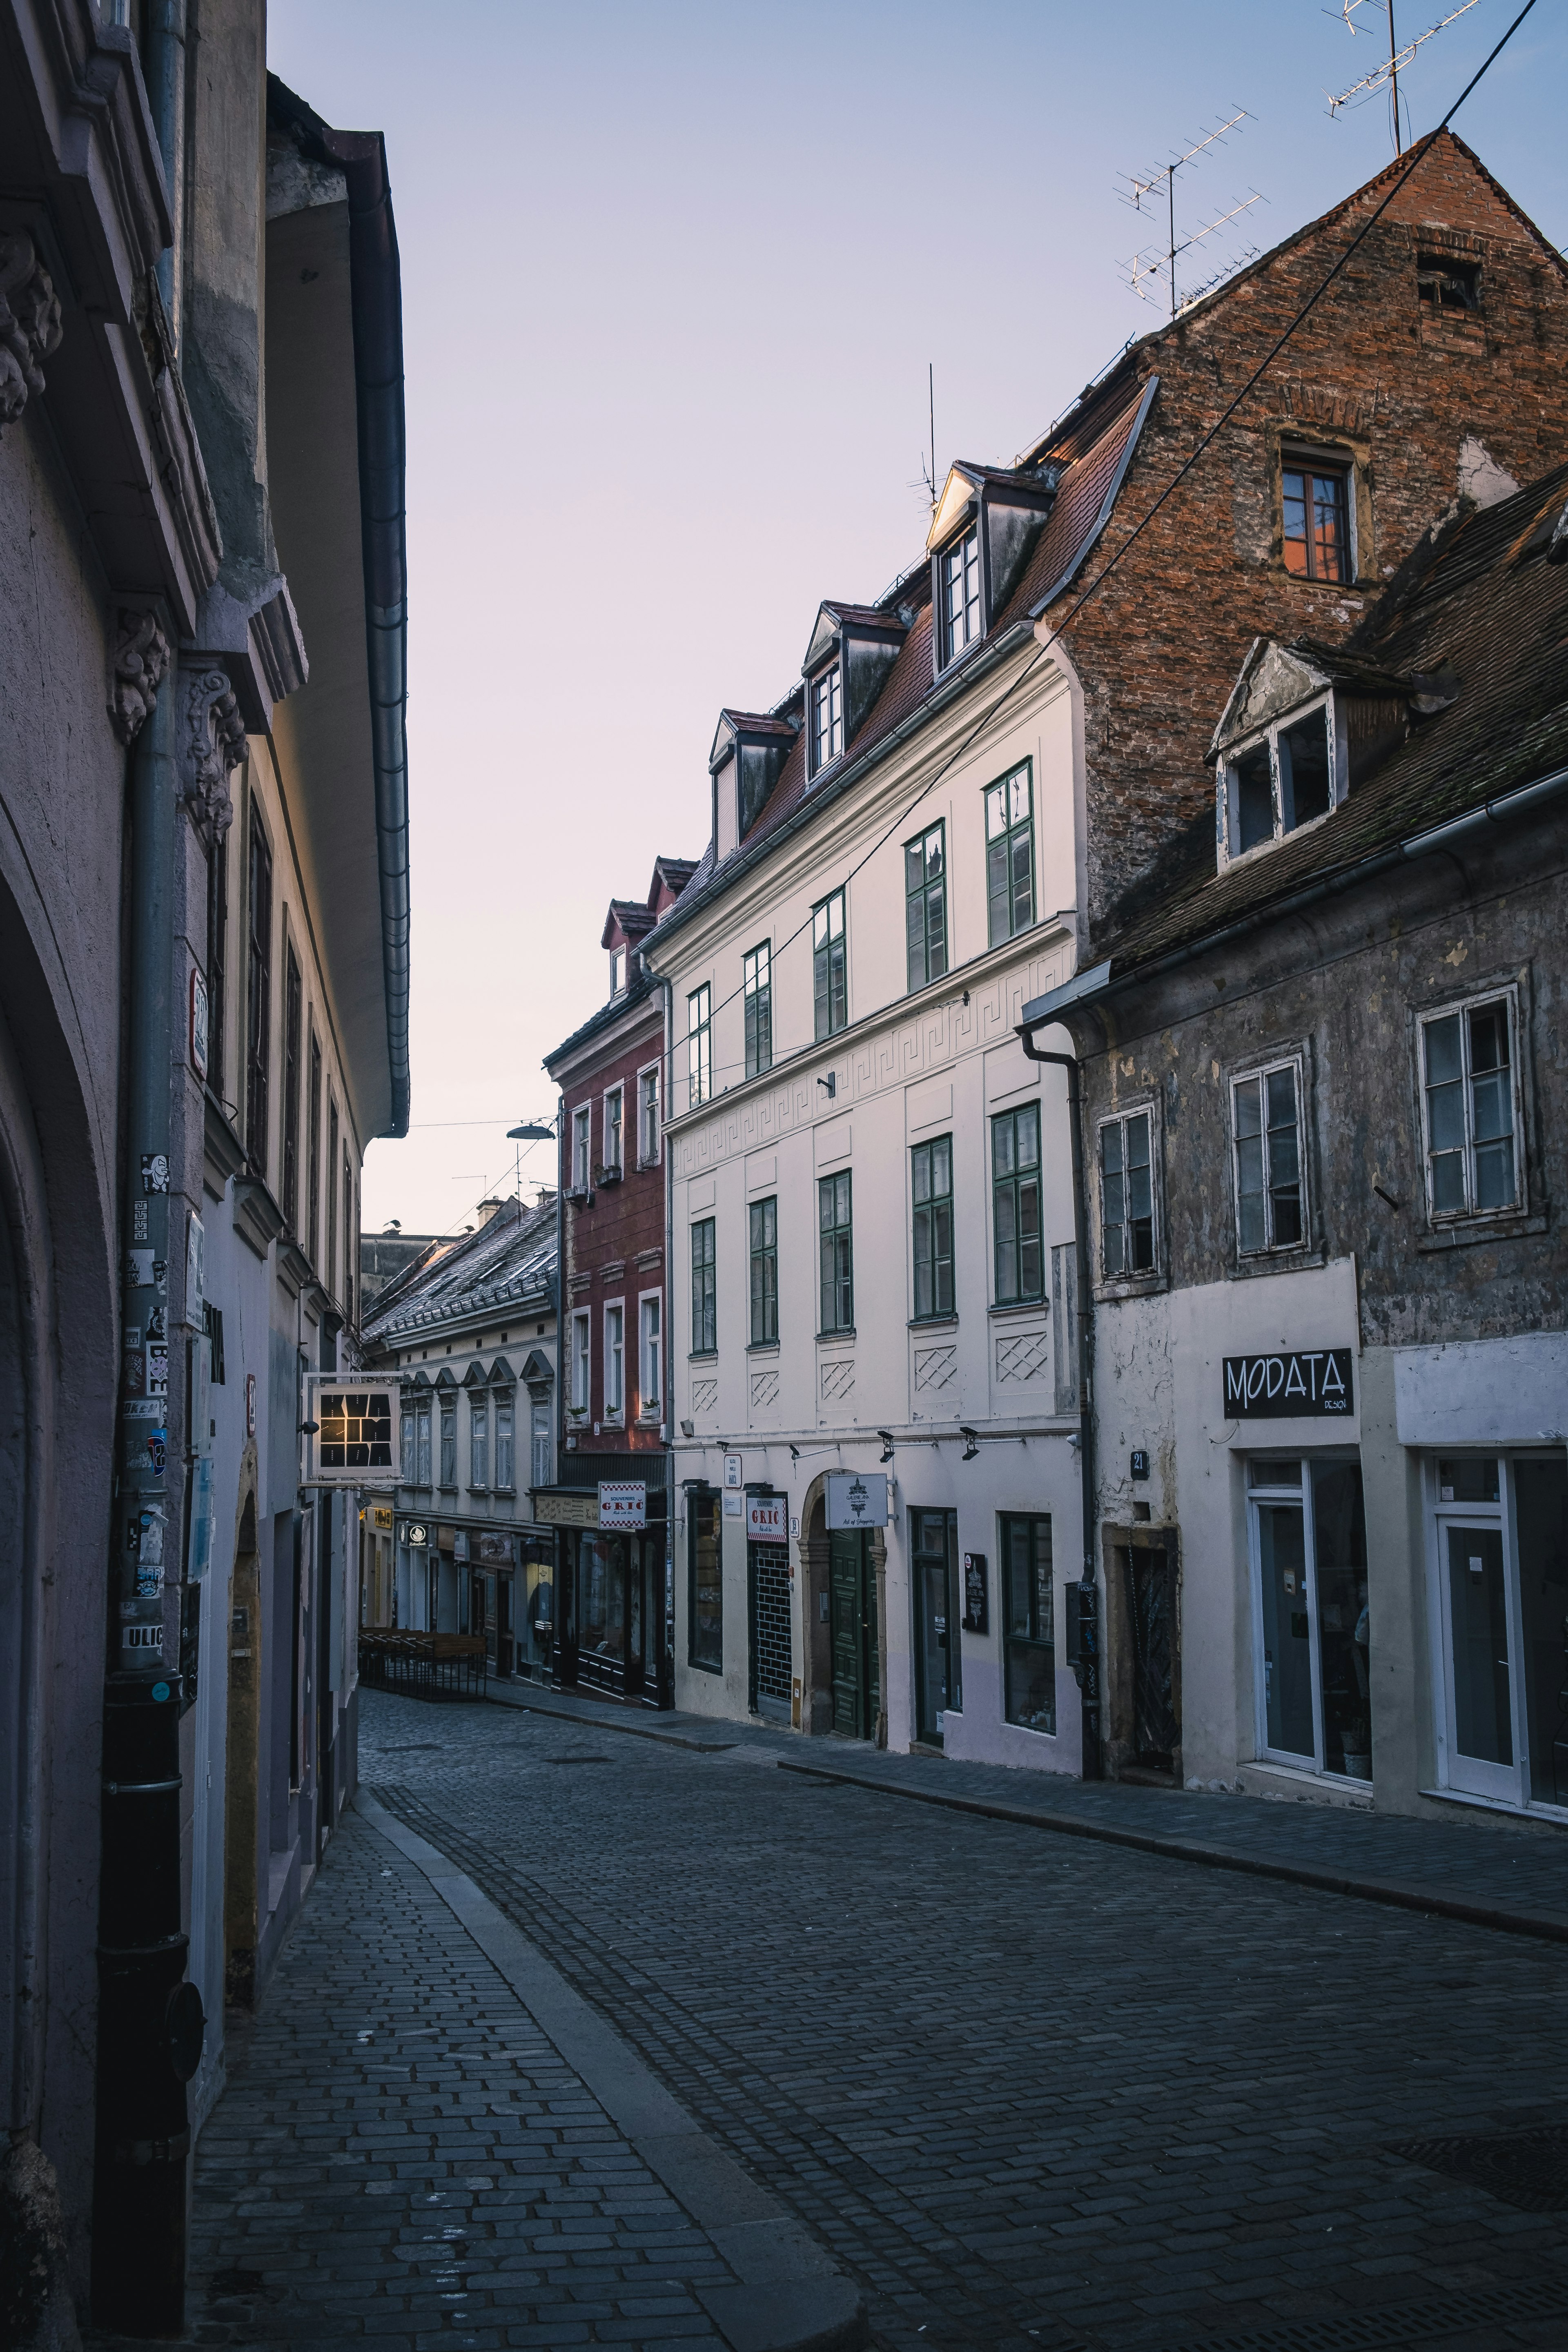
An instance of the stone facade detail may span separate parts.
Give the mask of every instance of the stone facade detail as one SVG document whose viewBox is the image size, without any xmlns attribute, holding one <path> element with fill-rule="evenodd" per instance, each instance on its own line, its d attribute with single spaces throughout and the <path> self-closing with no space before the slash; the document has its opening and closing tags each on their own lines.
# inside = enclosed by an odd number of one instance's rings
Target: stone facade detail
<svg viewBox="0 0 1568 2352">
<path fill-rule="evenodd" d="M 855 1363 L 853 1359 L 839 1358 L 824 1363 L 821 1370 L 821 1395 L 825 1402 L 847 1396 L 853 1392 L 855 1382 Z"/>
<path fill-rule="evenodd" d="M 151 711 L 155 697 L 170 666 L 170 646 L 155 615 L 150 612 L 122 608 L 119 615 L 113 660 L 113 686 L 108 709 L 111 725 L 121 743 L 130 746 Z"/>
<path fill-rule="evenodd" d="M 946 1389 L 956 1376 L 958 1353 L 956 1342 L 916 1349 L 914 1361 L 914 1384 L 917 1394 L 933 1395 Z"/>
<path fill-rule="evenodd" d="M 245 753 L 246 733 L 236 694 L 225 671 L 213 667 L 182 672 L 177 753 L 181 795 L 193 817 L 217 838 L 226 834 L 232 821 L 233 810 L 226 779 Z"/>
<path fill-rule="evenodd" d="M 1023 1382 L 1043 1378 L 1049 1367 L 1049 1340 L 1044 1331 L 996 1339 L 996 1375 L 998 1382 Z"/>
<path fill-rule="evenodd" d="M 718 1382 L 714 1378 L 693 1380 L 691 1390 L 691 1408 L 694 1415 L 710 1412 L 717 1406 Z"/>
<path fill-rule="evenodd" d="M 32 236 L 24 229 L 0 234 L 0 427 L 16 422 L 22 415 L 30 395 L 42 394 L 46 388 L 40 362 L 57 350 L 63 337 L 59 301 L 49 277 L 38 258 Z"/>
<path fill-rule="evenodd" d="M 776 1369 L 752 1374 L 751 1381 L 751 1402 L 753 1410 L 771 1406 L 776 1402 L 781 1380 Z"/>
</svg>

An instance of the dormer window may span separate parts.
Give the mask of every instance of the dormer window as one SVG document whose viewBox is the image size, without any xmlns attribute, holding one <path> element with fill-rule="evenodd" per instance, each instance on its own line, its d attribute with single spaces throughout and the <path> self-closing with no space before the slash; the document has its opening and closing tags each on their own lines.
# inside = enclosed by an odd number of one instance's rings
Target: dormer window
<svg viewBox="0 0 1568 2352">
<path fill-rule="evenodd" d="M 844 720 L 841 664 L 836 663 L 811 684 L 812 727 L 812 772 L 815 776 L 841 756 L 844 749 Z"/>
<path fill-rule="evenodd" d="M 1331 698 L 1326 698 L 1312 709 L 1267 730 L 1259 738 L 1227 753 L 1222 766 L 1222 856 L 1234 858 L 1327 814 L 1343 793 L 1335 792 L 1336 765 Z"/>
<path fill-rule="evenodd" d="M 617 948 L 610 951 L 609 961 L 610 970 L 610 993 L 613 998 L 623 992 L 626 983 L 626 951 L 625 948 Z"/>
<path fill-rule="evenodd" d="M 979 529 L 972 528 L 940 557 L 942 659 L 944 667 L 981 635 L 983 627 Z"/>
</svg>

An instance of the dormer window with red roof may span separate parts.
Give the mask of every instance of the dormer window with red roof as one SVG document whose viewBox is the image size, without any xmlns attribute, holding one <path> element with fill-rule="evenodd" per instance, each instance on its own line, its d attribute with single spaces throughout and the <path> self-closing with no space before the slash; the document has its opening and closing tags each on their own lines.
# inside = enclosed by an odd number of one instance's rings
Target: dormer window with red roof
<svg viewBox="0 0 1568 2352">
<path fill-rule="evenodd" d="M 1007 606 L 1049 517 L 1063 464 L 1051 458 L 1037 466 L 1005 469 L 959 461 L 952 466 L 934 510 L 927 541 L 932 562 L 931 591 L 935 620 L 933 659 L 938 675 L 981 641 Z"/>
<path fill-rule="evenodd" d="M 842 668 L 837 662 L 812 683 L 812 772 L 815 776 L 842 755 L 844 745 Z"/>
</svg>

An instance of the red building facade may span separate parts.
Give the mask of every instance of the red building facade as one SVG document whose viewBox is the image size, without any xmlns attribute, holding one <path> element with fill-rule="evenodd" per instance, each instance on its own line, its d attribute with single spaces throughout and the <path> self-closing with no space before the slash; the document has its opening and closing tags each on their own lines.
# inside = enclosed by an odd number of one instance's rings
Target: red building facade
<svg viewBox="0 0 1568 2352">
<path fill-rule="evenodd" d="M 537 1497 L 536 1515 L 558 1527 L 556 1671 L 560 1680 L 654 1705 L 671 1705 L 667 1237 L 662 1132 L 665 1095 L 665 1023 L 662 990 L 643 971 L 639 945 L 690 878 L 692 862 L 659 857 L 646 899 L 611 902 L 601 940 L 608 961 L 609 997 L 595 1015 L 545 1059 L 561 1096 L 561 1423 L 557 1486 Z"/>
</svg>

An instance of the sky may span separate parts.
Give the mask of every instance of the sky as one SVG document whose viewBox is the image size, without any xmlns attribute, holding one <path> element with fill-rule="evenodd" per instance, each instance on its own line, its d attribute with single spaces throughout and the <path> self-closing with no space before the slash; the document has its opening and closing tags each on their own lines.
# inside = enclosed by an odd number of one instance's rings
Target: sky
<svg viewBox="0 0 1568 2352">
<path fill-rule="evenodd" d="M 856 5 L 607 0 L 270 0 L 269 65 L 328 121 L 385 133 L 402 264 L 407 435 L 413 1113 L 408 1138 L 371 1143 L 363 1172 L 363 1230 L 461 1231 L 486 1193 L 552 1181 L 552 1150 L 509 1144 L 506 1129 L 554 1109 L 542 1059 L 608 994 L 601 934 L 609 898 L 646 896 L 656 854 L 699 856 L 709 831 L 708 753 L 721 705 L 765 709 L 795 681 L 820 601 L 872 599 L 921 553 L 928 517 L 928 368 L 934 370 L 936 479 L 955 457 L 1009 462 L 1121 348 L 1163 315 L 1129 288 L 1125 265 L 1159 230 L 1117 200 L 1121 176 L 1156 168 L 1243 108 L 1250 118 L 1178 181 L 1179 232 L 1260 197 L 1183 265 L 1194 278 L 1283 239 L 1383 167 L 1394 152 L 1386 99 L 1330 113 L 1327 100 L 1376 66 L 1388 35 L 1377 0 L 1355 0 L 1354 32 L 1325 0 L 856 0 Z M 1568 150 L 1560 135 L 1568 37 L 1563 0 L 1541 0 L 1453 125 L 1555 246 L 1568 241 Z M 1476 0 L 1401 76 L 1410 133 L 1434 126 L 1518 12 L 1521 0 Z M 1402 44 L 1448 13 L 1458 0 L 1395 0 Z"/>
</svg>

